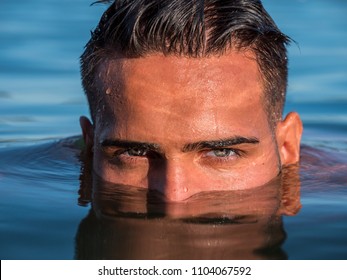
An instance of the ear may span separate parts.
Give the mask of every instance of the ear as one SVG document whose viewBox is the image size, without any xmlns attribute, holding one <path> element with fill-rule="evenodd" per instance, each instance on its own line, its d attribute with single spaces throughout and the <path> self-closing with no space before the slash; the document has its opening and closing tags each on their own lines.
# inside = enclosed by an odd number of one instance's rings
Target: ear
<svg viewBox="0 0 347 280">
<path fill-rule="evenodd" d="M 91 151 L 92 148 L 94 143 L 94 129 L 92 124 L 88 118 L 84 116 L 81 116 L 80 119 L 80 125 L 82 130 L 82 134 L 86 147 L 87 150 Z"/>
<path fill-rule="evenodd" d="M 303 128 L 302 122 L 298 114 L 294 112 L 292 112 L 287 115 L 285 119 L 277 124 L 276 133 L 278 149 L 282 165 L 286 165 L 293 164 L 298 162 L 300 157 L 300 144 Z"/>
</svg>

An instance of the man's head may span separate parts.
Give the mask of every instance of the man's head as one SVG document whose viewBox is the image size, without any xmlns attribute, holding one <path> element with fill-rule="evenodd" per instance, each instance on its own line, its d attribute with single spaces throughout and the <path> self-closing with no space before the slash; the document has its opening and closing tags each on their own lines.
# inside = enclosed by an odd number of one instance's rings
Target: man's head
<svg viewBox="0 0 347 280">
<path fill-rule="evenodd" d="M 252 51 L 258 63 L 264 83 L 264 101 L 271 120 L 280 120 L 283 108 L 287 83 L 287 58 L 285 45 L 289 42 L 289 38 L 281 32 L 261 5 L 260 1 L 254 0 L 245 1 L 241 0 L 212 0 L 208 1 L 200 0 L 185 1 L 181 0 L 165 0 L 161 1 L 149 0 L 142 0 L 130 1 L 115 1 L 103 15 L 88 44 L 81 60 L 82 78 L 83 85 L 87 95 L 93 120 L 94 121 L 100 97 L 100 89 L 96 83 L 98 68 L 102 63 L 117 56 L 128 58 L 146 57 L 152 54 L 160 53 L 169 56 L 177 56 L 193 58 L 199 58 L 223 55 L 230 50 L 241 51 L 248 50 Z"/>
<path fill-rule="evenodd" d="M 150 188 L 160 191 L 170 200 L 182 200 L 201 191 L 251 188 L 266 183 L 278 174 L 283 164 L 290 164 L 298 161 L 301 124 L 297 115 L 292 113 L 282 122 L 282 117 L 287 81 L 287 67 L 286 46 L 288 39 L 276 26 L 259 1 L 231 0 L 192 1 L 174 0 L 137 0 L 133 1 L 115 1 L 104 14 L 81 58 L 82 81 L 89 102 L 93 125 L 86 118 L 81 119 L 82 130 L 88 146 L 94 149 L 94 171 L 104 179 L 115 183 Z"/>
</svg>

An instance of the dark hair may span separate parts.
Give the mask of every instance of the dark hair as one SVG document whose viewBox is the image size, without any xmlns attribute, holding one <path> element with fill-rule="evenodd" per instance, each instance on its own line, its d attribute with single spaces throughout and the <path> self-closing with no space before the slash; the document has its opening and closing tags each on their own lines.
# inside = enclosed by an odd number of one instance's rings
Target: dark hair
<svg viewBox="0 0 347 280">
<path fill-rule="evenodd" d="M 250 49 L 254 52 L 264 81 L 265 100 L 265 108 L 268 112 L 269 120 L 277 121 L 281 118 L 284 104 L 287 84 L 287 61 L 286 46 L 291 40 L 280 31 L 259 0 L 116 0 L 114 1 L 97 1 L 101 2 L 113 2 L 103 15 L 81 57 L 81 67 L 82 83 L 87 96 L 93 121 L 95 119 L 99 95 L 98 90 L 95 86 L 96 72 L 98 67 L 102 62 L 116 54 L 128 57 L 140 57 L 153 53 L 162 53 L 166 55 L 178 55 L 194 58 L 215 55 L 221 55 L 229 49 L 244 50 Z"/>
</svg>

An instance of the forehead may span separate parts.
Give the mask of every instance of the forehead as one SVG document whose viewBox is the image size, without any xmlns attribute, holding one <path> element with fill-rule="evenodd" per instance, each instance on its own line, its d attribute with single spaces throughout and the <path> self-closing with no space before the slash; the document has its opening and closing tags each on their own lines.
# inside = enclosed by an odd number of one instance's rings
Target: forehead
<svg viewBox="0 0 347 280">
<path fill-rule="evenodd" d="M 230 132 L 230 122 L 241 130 L 245 129 L 253 117 L 259 117 L 259 113 L 264 115 L 263 102 L 263 82 L 256 59 L 252 52 L 238 52 L 234 51 L 223 55 L 200 58 L 189 58 L 173 56 L 166 56 L 155 54 L 144 57 L 131 59 L 125 58 L 117 58 L 106 61 L 99 69 L 99 86 L 103 100 L 102 104 L 107 108 L 100 118 L 107 117 L 107 123 L 117 123 L 117 129 L 122 132 L 122 126 L 126 126 L 123 130 L 132 131 L 132 126 L 147 126 L 152 132 L 154 128 L 160 129 L 164 126 L 172 130 L 178 127 L 182 131 L 187 130 L 204 132 L 212 137 L 223 137 L 223 135 L 215 135 L 216 130 Z M 214 128 L 208 132 L 205 127 Z"/>
<path fill-rule="evenodd" d="M 137 80 L 144 77 L 149 72 L 153 79 L 159 82 L 164 86 L 167 85 L 181 87 L 183 86 L 194 89 L 202 88 L 209 89 L 223 89 L 223 87 L 238 86 L 246 86 L 255 81 L 262 81 L 259 69 L 254 53 L 250 51 L 230 51 L 223 55 L 198 58 L 194 58 L 175 56 L 165 56 L 161 54 L 153 54 L 138 58 L 126 58 L 118 57 L 107 59 L 99 68 L 99 76 L 104 86 L 127 85 L 123 82 L 129 83 L 133 79 Z M 233 84 L 229 83 L 232 78 Z"/>
</svg>

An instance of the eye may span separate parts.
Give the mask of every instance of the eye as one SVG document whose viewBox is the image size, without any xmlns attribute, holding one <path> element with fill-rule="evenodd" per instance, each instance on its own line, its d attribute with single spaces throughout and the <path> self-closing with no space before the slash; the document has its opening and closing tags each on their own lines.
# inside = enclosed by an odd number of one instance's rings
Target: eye
<svg viewBox="0 0 347 280">
<path fill-rule="evenodd" d="M 124 151 L 122 154 L 126 156 L 140 157 L 147 156 L 148 154 L 148 149 L 136 148 L 131 148 L 129 149 Z"/>
<path fill-rule="evenodd" d="M 132 148 L 122 149 L 115 152 L 110 159 L 110 162 L 120 168 L 128 168 L 143 167 L 143 166 L 148 164 L 148 157 L 149 157 L 151 153 L 149 149 L 145 148 L 137 147 Z"/>
<path fill-rule="evenodd" d="M 206 153 L 205 156 L 212 157 L 223 157 L 238 156 L 239 154 L 239 153 L 232 149 L 224 148 L 222 149 L 218 149 L 212 150 Z"/>
</svg>

